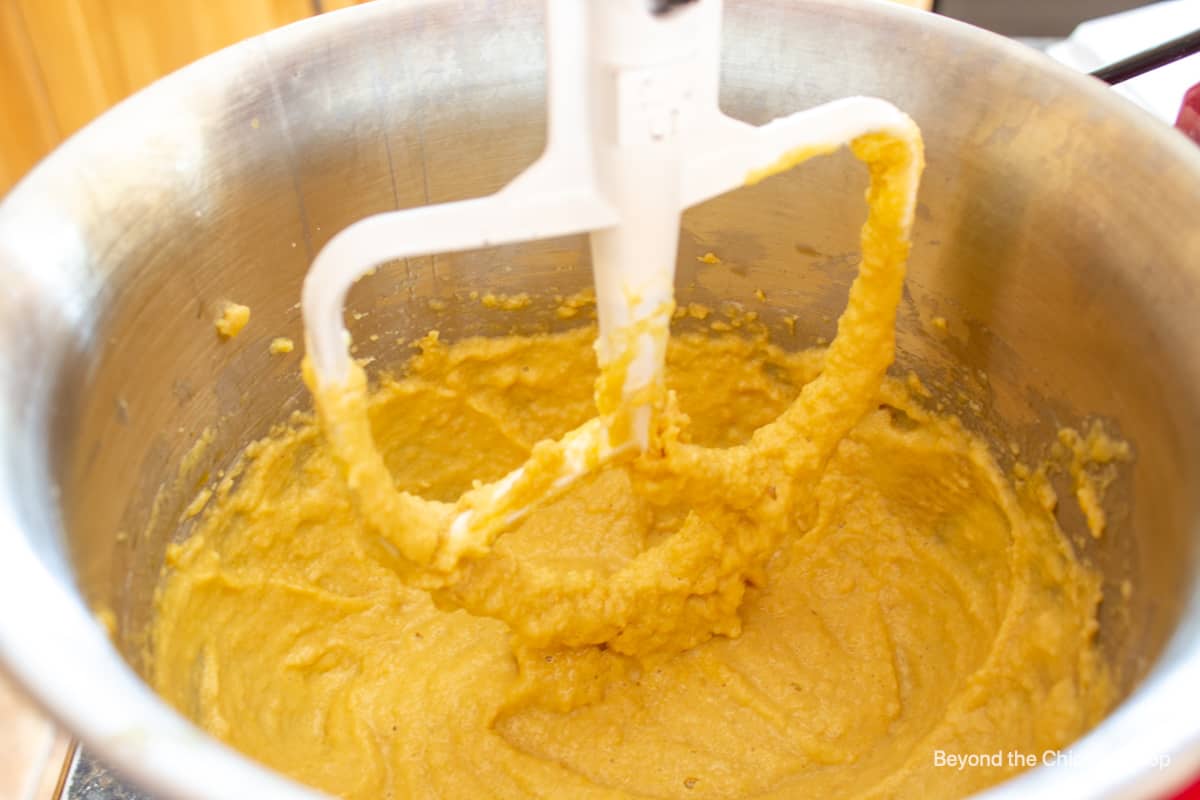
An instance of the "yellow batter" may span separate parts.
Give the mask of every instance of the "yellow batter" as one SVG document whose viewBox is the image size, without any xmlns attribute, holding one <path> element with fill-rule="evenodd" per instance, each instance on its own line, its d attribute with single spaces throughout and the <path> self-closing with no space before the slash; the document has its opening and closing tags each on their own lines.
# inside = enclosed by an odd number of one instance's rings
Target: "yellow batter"
<svg viewBox="0 0 1200 800">
<path fill-rule="evenodd" d="M 950 419 L 932 417 L 908 399 L 900 383 L 887 383 L 879 403 L 844 439 L 817 484 L 815 509 L 795 527 L 741 607 L 741 636 L 721 637 L 613 680 L 603 673 L 560 674 L 554 660 L 518 666 L 507 625 L 460 611 L 446 613 L 380 563 L 317 427 L 306 421 L 251 447 L 243 474 L 221 490 L 194 537 L 173 551 L 154 632 L 154 685 L 171 703 L 220 738 L 289 775 L 343 797 L 582 797 L 612 793 L 664 797 L 954 797 L 997 780 L 1010 770 L 935 768 L 933 752 L 1031 752 L 1064 746 L 1101 718 L 1113 696 L 1093 646 L 1098 580 L 1077 563 L 1046 509 L 1005 481 L 983 445 Z M 558 336 L 468 341 L 446 347 L 429 338 L 406 378 L 383 385 L 372 401 L 373 428 L 399 486 L 438 499 L 453 499 L 477 479 L 492 480 L 521 463 L 534 441 L 564 432 L 593 414 L 591 329 Z M 669 352 L 669 379 L 698 444 L 732 446 L 778 415 L 820 368 L 821 353 L 786 354 L 760 340 L 677 336 Z M 603 472 L 499 540 L 512 557 L 556 569 L 622 565 L 646 546 L 655 508 L 635 491 L 629 466 Z M 566 713 L 557 709 L 582 687 L 597 689 L 594 701 Z"/>
<path fill-rule="evenodd" d="M 887 157 L 872 170 L 872 221 L 865 230 L 863 267 L 830 350 L 788 355 L 760 337 L 674 337 L 652 451 L 586 478 L 485 545 L 449 560 L 442 528 L 474 480 L 493 481 L 526 462 L 538 442 L 559 437 L 595 415 L 593 331 L 443 344 L 429 336 L 403 378 L 386 382 L 368 398 L 361 371 L 350 392 L 317 394 L 326 430 L 305 419 L 248 448 L 242 468 L 221 486 L 191 539 L 170 551 L 153 636 L 153 684 L 171 703 L 221 739 L 300 780 L 344 797 L 956 797 L 999 780 L 1017 767 L 946 768 L 934 754 L 1037 753 L 1067 745 L 1101 718 L 1114 694 L 1094 644 L 1100 581 L 1077 562 L 1045 506 L 1045 487 L 1012 485 L 985 448 L 953 419 L 932 416 L 883 374 L 892 357 L 892 326 L 905 253 L 883 245 L 895 240 Z M 863 141 L 855 151 L 874 156 L 887 142 Z M 369 408 L 369 428 L 355 429 L 355 410 Z"/>
<path fill-rule="evenodd" d="M 741 624 L 739 610 L 747 585 L 760 582 L 765 564 L 782 543 L 795 516 L 810 514 L 816 481 L 836 445 L 870 407 L 893 354 L 895 314 L 902 290 L 916 186 L 923 162 L 919 136 L 911 122 L 907 137 L 873 133 L 852 141 L 849 149 L 869 166 L 868 216 L 861 233 L 862 258 L 837 335 L 825 355 L 823 367 L 779 417 L 756 430 L 747 442 L 719 450 L 690 443 L 688 423 L 662 385 L 650 384 L 632 395 L 625 390 L 626 371 L 645 338 L 666 348 L 673 308 L 665 307 L 628 328 L 608 332 L 595 344 L 602 367 L 594 385 L 597 416 L 567 433 L 535 443 L 519 470 L 499 481 L 475 486 L 450 503 L 398 489 L 369 428 L 367 376 L 359 365 L 349 365 L 347 378 L 320 383 L 310 363 L 305 371 L 327 442 L 379 554 L 411 585 L 429 590 L 443 609 L 459 608 L 506 622 L 529 648 L 573 648 L 555 657 L 591 669 L 598 647 L 641 659 L 682 651 L 715 635 L 737 635 Z M 535 565 L 493 545 L 525 515 L 636 444 L 638 409 L 654 408 L 654 424 L 633 468 L 640 496 L 654 499 L 656 512 L 646 533 L 647 546 L 623 563 L 610 568 L 561 570 Z M 801 147 L 746 178 L 750 184 L 834 149 L 833 145 Z M 604 668 L 620 668 L 606 652 Z"/>
</svg>

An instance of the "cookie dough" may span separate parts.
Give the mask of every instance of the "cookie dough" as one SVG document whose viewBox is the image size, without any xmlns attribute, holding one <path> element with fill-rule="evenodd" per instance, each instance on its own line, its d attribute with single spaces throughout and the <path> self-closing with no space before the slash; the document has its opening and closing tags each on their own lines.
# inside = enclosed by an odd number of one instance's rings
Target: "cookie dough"
<svg viewBox="0 0 1200 800">
<path fill-rule="evenodd" d="M 908 235 L 922 156 L 914 125 L 908 137 L 874 133 L 852 141 L 849 149 L 869 167 L 868 215 L 861 234 L 862 258 L 836 337 L 825 354 L 823 368 L 784 412 L 736 448 L 705 448 L 689 441 L 688 422 L 659 384 L 645 385 L 636 400 L 625 396 L 625 373 L 638 348 L 666 346 L 673 309 L 666 306 L 629 328 L 611 331 L 595 344 L 602 367 L 593 391 L 597 416 L 561 436 L 537 442 L 518 471 L 466 491 L 451 504 L 398 490 L 369 429 L 367 375 L 360 365 L 348 364 L 346 379 L 322 384 L 306 361 L 305 373 L 330 450 L 340 465 L 366 526 L 375 534 L 385 558 L 411 584 L 429 590 L 440 605 L 503 620 L 532 648 L 575 648 L 570 657 L 592 664 L 597 646 L 639 659 L 684 650 L 714 635 L 736 635 L 741 625 L 738 612 L 747 586 L 758 581 L 765 563 L 784 539 L 793 515 L 808 513 L 817 477 L 836 445 L 870 407 L 894 350 L 894 325 L 909 248 Z M 634 466 L 641 496 L 655 496 L 656 520 L 667 520 L 654 534 L 654 543 L 615 569 L 557 571 L 533 567 L 494 545 L 516 522 L 572 485 L 577 478 L 636 446 L 634 418 L 639 409 L 656 408 L 653 426 Z M 826 145 L 799 148 L 746 177 L 751 184 L 835 148 Z"/>
<path fill-rule="evenodd" d="M 249 322 L 251 311 L 248 306 L 235 303 L 225 303 L 221 314 L 214 322 L 215 327 L 220 336 L 229 339 L 236 337 Z"/>
<path fill-rule="evenodd" d="M 596 647 L 592 661 L 548 652 L 522 659 L 520 641 L 503 621 L 438 607 L 381 560 L 316 424 L 305 419 L 248 448 L 241 470 L 220 487 L 193 537 L 172 549 L 153 633 L 153 684 L 167 700 L 214 735 L 290 776 L 341 797 L 671 797 L 958 797 L 1004 778 L 1016 767 L 936 768 L 934 753 L 1036 752 L 1065 746 L 1099 720 L 1115 698 L 1094 642 L 1100 581 L 1076 560 L 1036 488 L 1006 480 L 985 445 L 954 420 L 923 411 L 902 382 L 887 381 L 869 411 L 839 444 L 816 484 L 813 505 L 797 518 L 742 600 L 739 636 L 716 636 L 683 652 L 630 667 Z M 371 398 L 371 426 L 398 487 L 449 502 L 478 480 L 494 480 L 524 461 L 533 443 L 578 425 L 593 414 L 591 328 L 556 336 L 463 341 L 449 346 L 427 338 L 403 378 L 385 382 Z M 823 352 L 784 353 L 764 339 L 696 334 L 676 336 L 669 351 L 668 381 L 697 445 L 738 446 L 779 415 L 822 368 Z M 532 516 L 497 546 L 529 567 L 555 571 L 618 569 L 677 524 L 639 490 L 634 468 L 625 465 L 602 472 Z"/>
<path fill-rule="evenodd" d="M 650 451 L 635 459 L 617 461 L 543 503 L 499 536 L 446 558 L 449 519 L 479 488 L 519 467 L 552 469 L 555 440 L 608 408 L 613 376 L 596 374 L 591 327 L 562 334 L 443 342 L 429 335 L 403 374 L 370 392 L 360 369 L 346 391 L 316 391 L 322 424 L 303 417 L 252 446 L 209 501 L 192 537 L 170 549 L 151 639 L 153 685 L 169 702 L 216 736 L 296 779 L 347 798 L 610 797 L 959 797 L 1018 771 L 1011 760 L 958 771 L 935 756 L 1047 751 L 1065 746 L 1100 720 L 1115 696 L 1095 643 L 1099 578 L 1076 559 L 1052 515 L 1040 472 L 1009 481 L 983 444 L 953 418 L 929 413 L 904 383 L 885 379 L 907 252 L 889 142 L 870 138 L 854 146 L 872 164 L 871 217 L 863 233 L 863 265 L 829 349 L 785 353 L 752 327 L 674 336 Z"/>
</svg>

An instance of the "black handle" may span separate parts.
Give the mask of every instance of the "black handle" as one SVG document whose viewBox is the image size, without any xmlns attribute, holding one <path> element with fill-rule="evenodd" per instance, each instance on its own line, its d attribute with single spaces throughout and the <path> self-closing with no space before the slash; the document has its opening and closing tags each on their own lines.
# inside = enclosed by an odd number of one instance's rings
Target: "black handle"
<svg viewBox="0 0 1200 800">
<path fill-rule="evenodd" d="M 658 15 L 664 14 L 676 6 L 692 2 L 694 0 L 651 0 L 650 7 L 653 14 Z"/>
<path fill-rule="evenodd" d="M 1200 51 L 1200 28 L 1160 45 L 1094 71 L 1091 75 L 1111 85 L 1120 83 L 1176 61 Z"/>
</svg>

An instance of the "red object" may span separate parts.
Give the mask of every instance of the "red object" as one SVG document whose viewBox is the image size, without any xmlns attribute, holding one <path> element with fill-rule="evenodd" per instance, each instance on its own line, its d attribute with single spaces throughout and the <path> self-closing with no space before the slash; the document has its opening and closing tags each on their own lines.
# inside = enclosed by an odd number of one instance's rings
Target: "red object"
<svg viewBox="0 0 1200 800">
<path fill-rule="evenodd" d="M 1200 778 L 1189 787 L 1173 798 L 1173 800 L 1200 800 Z M 1196 86 L 1188 93 L 1194 95 L 1196 100 L 1200 102 L 1200 85 Z M 1193 115 L 1195 120 L 1200 121 L 1200 108 L 1194 107 Z M 1195 139 L 1196 134 L 1189 134 Z"/>
<path fill-rule="evenodd" d="M 1199 83 L 1186 92 L 1178 118 L 1175 124 L 1177 128 L 1200 145 L 1200 85 Z M 1200 788 L 1194 787 L 1190 791 L 1194 793 L 1182 795 L 1180 800 L 1200 800 Z"/>
<path fill-rule="evenodd" d="M 1200 83 L 1185 92 L 1184 100 L 1175 125 L 1180 130 L 1200 145 Z M 1200 777 L 1194 783 L 1175 796 L 1171 800 L 1200 800 Z"/>
</svg>

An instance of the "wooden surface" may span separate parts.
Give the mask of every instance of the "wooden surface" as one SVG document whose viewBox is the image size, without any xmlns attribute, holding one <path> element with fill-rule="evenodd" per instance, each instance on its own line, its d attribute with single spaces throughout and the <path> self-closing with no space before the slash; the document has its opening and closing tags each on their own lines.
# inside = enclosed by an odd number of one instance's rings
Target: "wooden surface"
<svg viewBox="0 0 1200 800">
<path fill-rule="evenodd" d="M 207 54 L 245 38 L 325 10 L 341 8 L 363 0 L 0 0 L 0 196 L 54 146 L 114 103 L 155 80 Z"/>
<path fill-rule="evenodd" d="M 0 673 L 0 798 L 7 800 L 53 800 L 58 781 L 69 749 L 68 737 L 60 733 L 9 684 L 4 676 Z"/>
<path fill-rule="evenodd" d="M 15 0 L 0 0 L 0 194 L 58 141 L 59 135 L 51 107 L 42 84 L 36 55 L 26 34 L 22 17 Z"/>
</svg>

